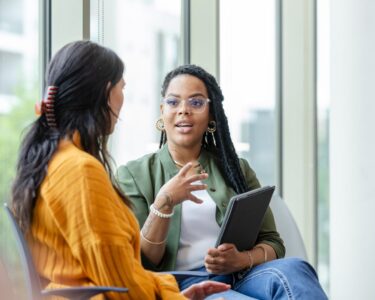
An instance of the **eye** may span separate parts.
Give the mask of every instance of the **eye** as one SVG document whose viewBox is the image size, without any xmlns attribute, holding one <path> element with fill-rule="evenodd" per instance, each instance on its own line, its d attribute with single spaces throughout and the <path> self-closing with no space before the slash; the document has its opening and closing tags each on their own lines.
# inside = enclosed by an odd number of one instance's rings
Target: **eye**
<svg viewBox="0 0 375 300">
<path fill-rule="evenodd" d="M 171 107 L 177 107 L 179 104 L 180 100 L 175 98 L 169 98 L 165 99 L 165 104 Z"/>
<path fill-rule="evenodd" d="M 189 103 L 191 107 L 197 108 L 201 108 L 203 105 L 204 107 L 205 99 L 199 98 L 191 98 L 190 100 L 189 98 Z"/>
</svg>

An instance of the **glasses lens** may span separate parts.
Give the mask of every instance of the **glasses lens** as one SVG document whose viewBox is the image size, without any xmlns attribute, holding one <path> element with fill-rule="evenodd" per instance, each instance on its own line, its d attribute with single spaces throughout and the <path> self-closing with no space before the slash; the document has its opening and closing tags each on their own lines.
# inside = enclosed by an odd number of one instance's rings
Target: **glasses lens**
<svg viewBox="0 0 375 300">
<path fill-rule="evenodd" d="M 188 107 L 193 111 L 199 112 L 203 111 L 206 105 L 209 100 L 207 99 L 198 97 L 190 98 L 186 100 L 182 100 L 178 98 L 170 97 L 168 97 L 163 100 L 166 107 L 171 110 L 177 110 L 180 105 L 182 101 L 186 101 L 187 108 Z"/>
<path fill-rule="evenodd" d="M 164 99 L 165 104 L 169 107 L 172 108 L 177 108 L 179 105 L 181 101 L 182 100 L 180 100 L 176 98 L 166 98 L 168 99 Z"/>
<path fill-rule="evenodd" d="M 195 110 L 202 110 L 204 108 L 206 101 L 206 99 L 202 98 L 190 98 L 189 100 L 188 98 L 188 103 L 191 108 Z"/>
</svg>

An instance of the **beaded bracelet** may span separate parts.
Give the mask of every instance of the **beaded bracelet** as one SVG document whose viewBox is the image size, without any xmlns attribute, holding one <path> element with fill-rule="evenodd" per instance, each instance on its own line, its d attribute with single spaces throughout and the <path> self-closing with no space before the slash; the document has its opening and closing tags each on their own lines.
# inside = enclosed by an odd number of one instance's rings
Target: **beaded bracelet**
<svg viewBox="0 0 375 300">
<path fill-rule="evenodd" d="M 166 214 L 161 212 L 154 207 L 154 204 L 151 204 L 150 207 L 150 211 L 157 216 L 161 218 L 171 218 L 174 214 L 174 208 L 170 214 Z"/>
</svg>

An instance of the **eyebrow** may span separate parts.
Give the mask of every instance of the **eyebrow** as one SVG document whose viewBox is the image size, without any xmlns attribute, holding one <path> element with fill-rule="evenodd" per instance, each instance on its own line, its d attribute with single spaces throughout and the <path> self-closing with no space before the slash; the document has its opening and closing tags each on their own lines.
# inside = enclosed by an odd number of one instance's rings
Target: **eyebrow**
<svg viewBox="0 0 375 300">
<path fill-rule="evenodd" d="M 199 92 L 197 92 L 192 94 L 188 97 L 190 98 L 198 96 L 206 97 L 205 95 Z M 168 93 L 170 94 L 167 94 L 167 96 L 171 96 L 179 98 L 181 98 L 181 96 L 177 94 L 172 93 Z"/>
</svg>

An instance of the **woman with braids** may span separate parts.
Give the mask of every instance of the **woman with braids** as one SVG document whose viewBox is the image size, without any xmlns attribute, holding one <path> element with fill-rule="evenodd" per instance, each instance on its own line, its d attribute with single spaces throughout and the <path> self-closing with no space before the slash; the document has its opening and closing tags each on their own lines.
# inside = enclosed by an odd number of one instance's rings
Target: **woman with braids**
<svg viewBox="0 0 375 300">
<path fill-rule="evenodd" d="M 208 271 L 210 279 L 232 284 L 232 290 L 223 293 L 230 299 L 240 295 L 262 299 L 327 299 L 320 286 L 315 272 L 309 264 L 296 258 L 282 259 L 285 252 L 283 242 L 276 230 L 272 211 L 268 208 L 254 248 L 239 252 L 233 244 L 223 244 L 216 248 L 214 246 L 230 197 L 260 187 L 257 177 L 246 160 L 237 157 L 231 138 L 225 113 L 222 106 L 223 95 L 214 77 L 198 66 L 192 65 L 183 65 L 167 74 L 162 87 L 161 117 L 156 124 L 161 133 L 160 149 L 155 153 L 147 155 L 119 168 L 118 173 L 120 185 L 132 203 L 141 228 L 141 245 L 143 265 L 150 270 L 193 270 Z M 189 278 L 179 282 L 180 289 L 202 280 L 202 278 Z"/>
<path fill-rule="evenodd" d="M 180 293 L 177 283 L 172 275 L 161 275 L 145 270 L 141 265 L 139 226 L 131 210 L 129 201 L 114 183 L 110 165 L 110 157 L 107 150 L 108 135 L 113 131 L 124 100 L 123 91 L 125 84 L 123 77 L 124 65 L 118 56 L 111 50 L 89 41 L 79 41 L 68 44 L 58 51 L 49 66 L 46 78 L 47 84 L 47 95 L 39 108 L 41 115 L 31 126 L 22 143 L 16 177 L 12 190 L 12 209 L 28 241 L 36 267 L 45 288 L 90 285 L 128 287 L 130 292 L 124 294 L 108 293 L 106 299 L 197 299 L 201 299 L 210 294 L 228 289 L 228 285 L 216 282 L 208 281 L 193 286 Z"/>
</svg>

